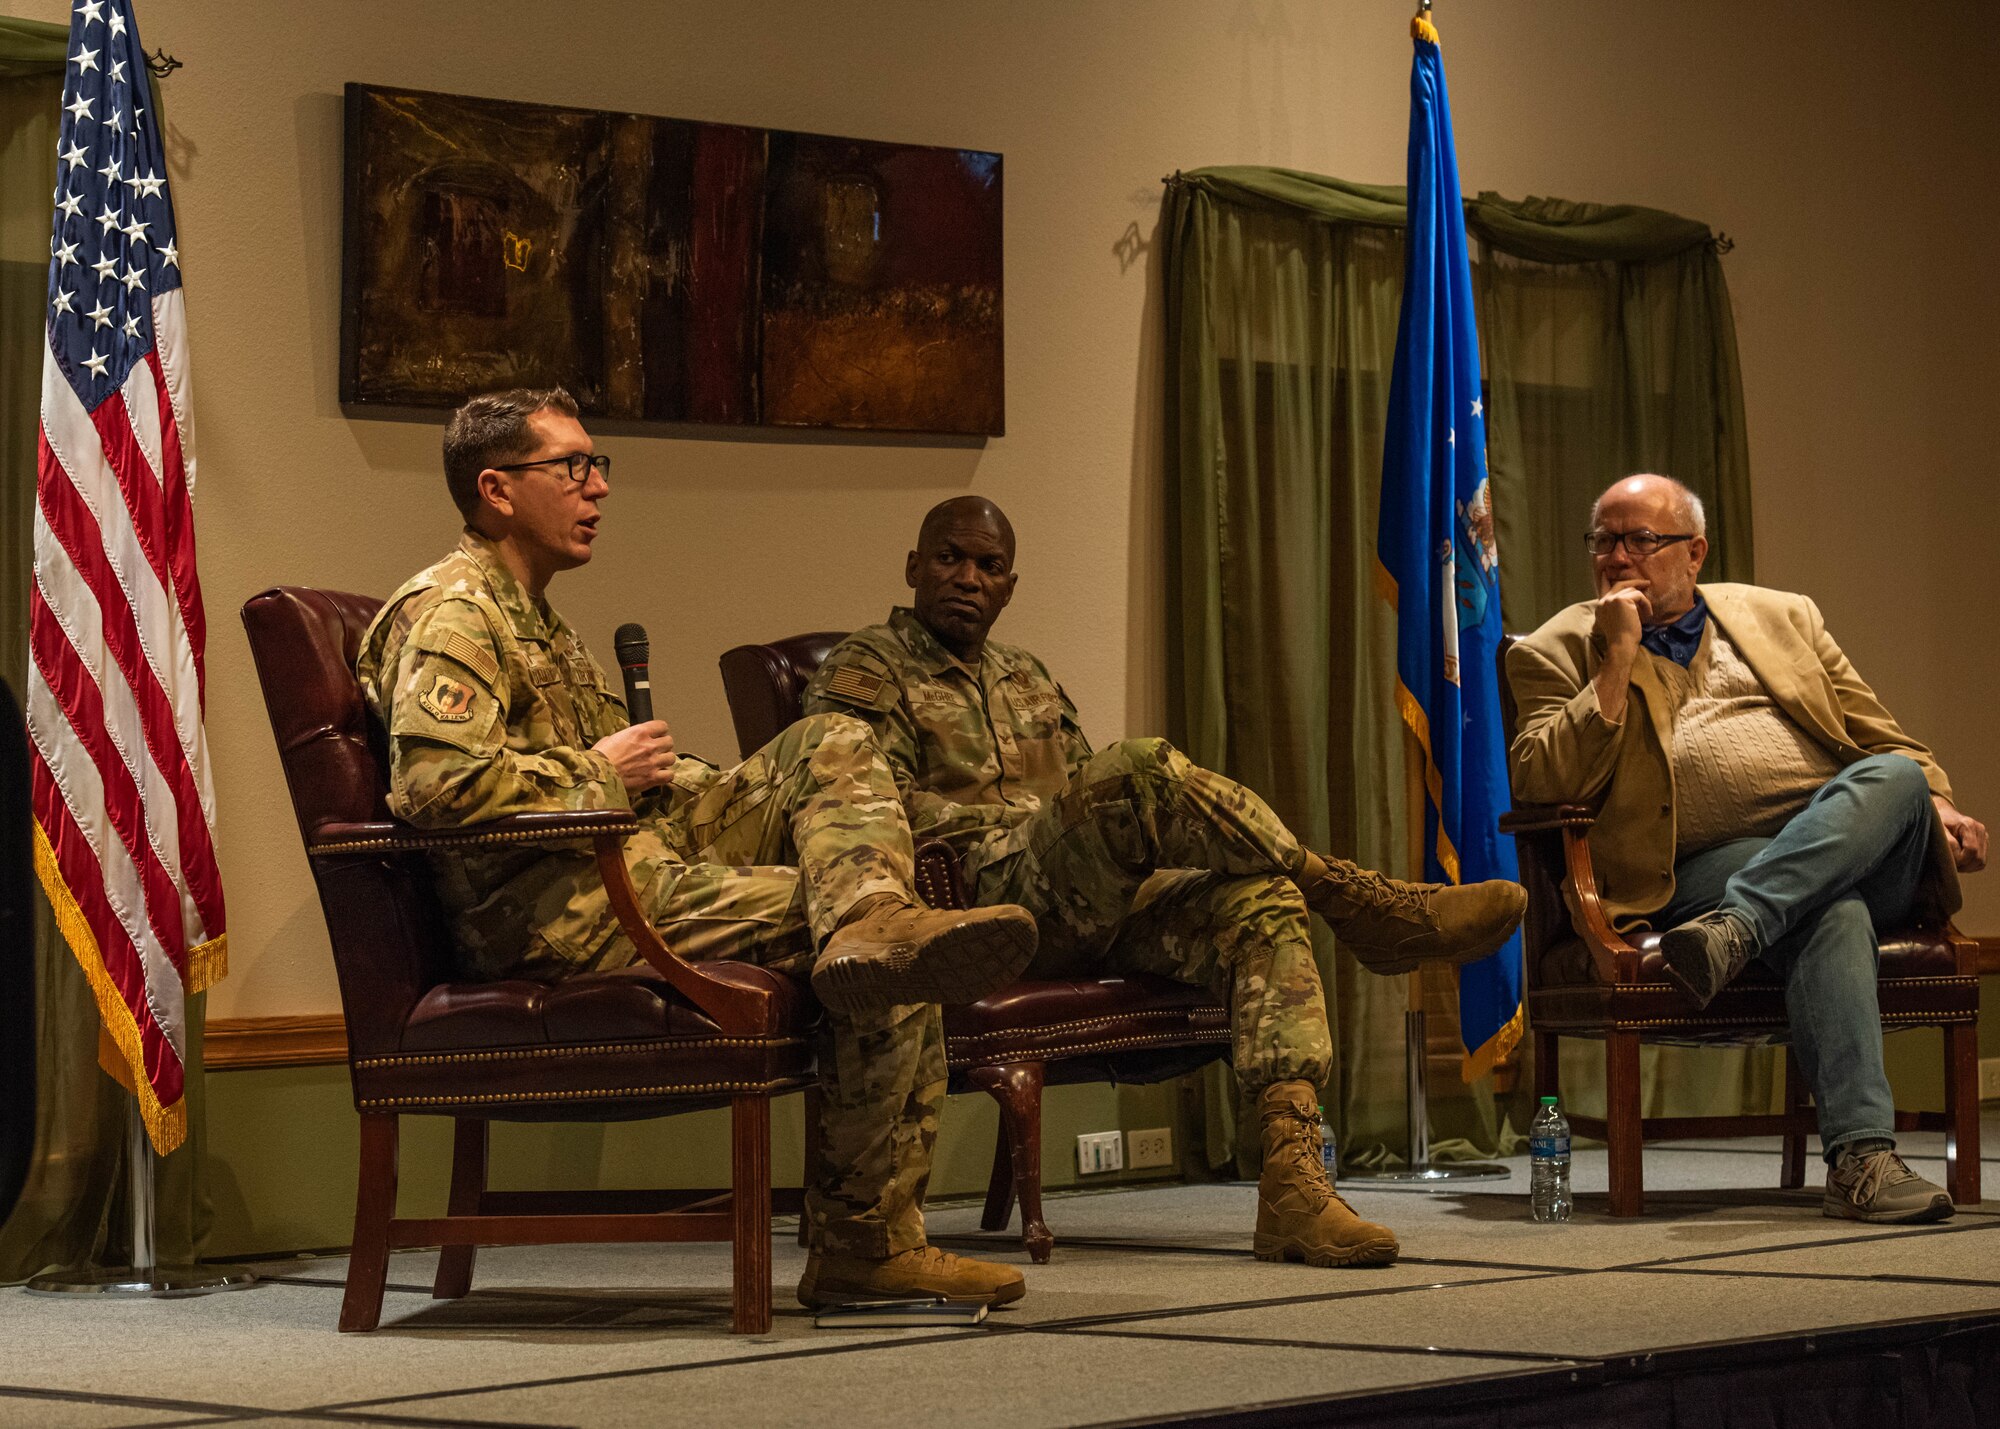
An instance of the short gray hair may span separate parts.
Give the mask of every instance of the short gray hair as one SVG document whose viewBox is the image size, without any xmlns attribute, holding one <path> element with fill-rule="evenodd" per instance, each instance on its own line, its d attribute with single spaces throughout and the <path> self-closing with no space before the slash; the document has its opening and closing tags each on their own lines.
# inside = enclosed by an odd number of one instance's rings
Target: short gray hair
<svg viewBox="0 0 2000 1429">
<path fill-rule="evenodd" d="M 1688 486 L 1678 480 L 1660 473 L 1638 472 L 1614 482 L 1593 503 L 1591 514 L 1592 526 L 1596 525 L 1603 497 L 1623 482 L 1639 476 L 1666 483 L 1675 494 L 1682 519 L 1687 526 L 1690 534 L 1706 538 L 1705 507 L 1699 496 Z"/>
</svg>

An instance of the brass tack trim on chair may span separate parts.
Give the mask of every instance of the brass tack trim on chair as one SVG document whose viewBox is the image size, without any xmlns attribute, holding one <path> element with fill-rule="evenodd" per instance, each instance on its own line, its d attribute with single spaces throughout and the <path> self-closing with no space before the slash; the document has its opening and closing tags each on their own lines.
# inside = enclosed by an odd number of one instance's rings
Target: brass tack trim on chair
<svg viewBox="0 0 2000 1429">
<path fill-rule="evenodd" d="M 1687 1028 L 1712 1024 L 1738 1028 L 1765 1025 L 1782 1028 L 1788 1024 L 1782 1015 L 1757 1016 L 1679 1016 L 1667 1018 L 1636 1019 L 1614 1014 L 1615 1022 L 1613 1030 L 1637 1030 L 1654 1027 Z M 1907 1023 L 1923 1026 L 1977 1022 L 1977 1011 L 1942 1013 L 1933 1011 L 1881 1012 L 1881 1020 L 1886 1023 Z"/>
<path fill-rule="evenodd" d="M 397 836 L 317 843 L 307 846 L 309 856 L 343 853 L 386 851 L 414 851 L 432 848 L 458 848 L 525 843 L 544 844 L 594 839 L 600 836 L 633 834 L 639 830 L 635 822 L 599 825 L 587 830 L 572 832 L 557 830 L 517 830 L 478 834 L 458 833 L 446 836 Z"/>
<path fill-rule="evenodd" d="M 1141 1019 L 1168 1020 L 1179 1023 L 1212 1014 L 1218 1023 L 1215 1029 L 1227 1033 L 1226 1021 L 1220 1018 L 1221 1009 L 1193 1008 L 1142 1011 L 1009 1029 L 996 1029 L 975 1033 L 951 1036 L 949 1040 L 956 1042 L 977 1042 L 995 1039 L 1017 1038 L 1025 1034 L 1044 1036 L 1072 1032 L 1086 1032 L 1092 1029 Z"/>
<path fill-rule="evenodd" d="M 978 1053 L 963 1057 L 948 1057 L 948 1067 L 976 1066 L 998 1059 L 1041 1061 L 1049 1055 L 1061 1059 L 1096 1053 L 1144 1047 L 1163 1046 L 1175 1047 L 1208 1043 L 1226 1043 L 1230 1034 L 1226 1027 L 1189 1034 L 1165 1033 L 1048 1049 L 1031 1046 Z M 947 1038 L 947 1049 L 957 1039 Z M 1038 1035 L 1039 1030 L 1024 1035 Z"/>
<path fill-rule="evenodd" d="M 397 1108 L 495 1104 L 538 1101 L 576 1101 L 631 1097 L 651 1097 L 719 1093 L 765 1093 L 804 1084 L 804 1079 L 787 1078 L 757 1082 L 723 1082 L 692 1084 L 674 1084 L 567 1091 L 536 1091 L 438 1096 L 411 1096 L 363 1099 L 357 1101 L 357 1109 L 367 1111 L 392 1110 Z"/>
<path fill-rule="evenodd" d="M 803 1045 L 802 1038 L 721 1038 L 674 1039 L 664 1038 L 656 1042 L 621 1044 L 575 1044 L 545 1048 L 513 1049 L 437 1054 L 400 1054 L 356 1060 L 352 1065 L 357 1069 L 395 1068 L 487 1061 L 501 1061 L 656 1052 L 664 1045 L 676 1051 L 712 1048 L 779 1048 Z"/>
</svg>

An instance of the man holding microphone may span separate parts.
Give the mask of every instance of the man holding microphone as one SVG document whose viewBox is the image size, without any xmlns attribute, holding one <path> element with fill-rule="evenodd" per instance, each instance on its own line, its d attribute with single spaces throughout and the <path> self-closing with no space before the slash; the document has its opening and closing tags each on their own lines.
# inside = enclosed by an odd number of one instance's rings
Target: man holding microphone
<svg viewBox="0 0 2000 1429">
<path fill-rule="evenodd" d="M 559 388 L 477 396 L 452 414 L 443 440 L 447 485 L 466 525 L 456 549 L 391 595 L 364 636 L 356 667 L 366 698 L 390 735 L 390 812 L 419 827 L 456 827 L 519 812 L 632 807 L 643 820 L 624 850 L 641 903 L 683 958 L 742 958 L 810 978 L 827 1011 L 816 1050 L 823 1097 L 822 1158 L 807 1196 L 814 1246 L 798 1295 L 808 1305 L 921 1295 L 1004 1304 L 1024 1292 L 1019 1271 L 948 1255 L 927 1245 L 921 1209 L 946 1076 L 937 1003 L 973 1000 L 1015 978 L 1035 951 L 1035 923 L 1018 907 L 932 912 L 913 893 L 914 845 L 893 778 L 862 721 L 835 715 L 803 720 L 732 770 L 678 755 L 664 721 L 633 724 L 582 642 L 544 597 L 553 576 L 589 562 L 609 490 L 609 457 L 597 454 L 569 395 Z M 619 929 L 589 850 L 514 847 L 433 855 L 464 977 L 557 979 L 634 963 L 639 953 Z"/>
</svg>

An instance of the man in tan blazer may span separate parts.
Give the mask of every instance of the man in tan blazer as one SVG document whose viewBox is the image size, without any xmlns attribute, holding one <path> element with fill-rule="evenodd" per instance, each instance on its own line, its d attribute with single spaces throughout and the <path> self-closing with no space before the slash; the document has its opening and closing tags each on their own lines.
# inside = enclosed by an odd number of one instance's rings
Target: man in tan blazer
<svg viewBox="0 0 2000 1429">
<path fill-rule="evenodd" d="M 1514 793 L 1525 801 L 1591 803 L 1598 811 L 1589 839 L 1604 904 L 1619 927 L 1660 926 L 1667 974 L 1703 1006 L 1755 956 L 1783 976 L 1794 1047 L 1815 1095 L 1828 1174 L 1824 1213 L 1869 1221 L 1932 1221 L 1952 1214 L 1948 1194 L 1910 1171 L 1893 1150 L 1893 1102 L 1883 1068 L 1876 978 L 1876 928 L 1958 910 L 1958 874 L 1985 866 L 1987 829 L 1955 808 L 1948 780 L 1926 747 L 1907 735 L 1847 661 L 1809 598 L 1748 585 L 1695 583 L 1708 550 L 1701 502 L 1670 478 L 1641 474 L 1616 483 L 1597 502 L 1588 539 L 1598 598 L 1566 608 L 1511 651 L 1506 669 L 1521 712 L 1511 756 Z"/>
</svg>

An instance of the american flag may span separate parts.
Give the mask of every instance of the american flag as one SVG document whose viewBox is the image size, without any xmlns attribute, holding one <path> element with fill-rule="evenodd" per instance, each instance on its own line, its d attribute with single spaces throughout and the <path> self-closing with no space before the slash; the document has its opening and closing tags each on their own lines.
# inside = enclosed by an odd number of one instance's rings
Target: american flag
<svg viewBox="0 0 2000 1429">
<path fill-rule="evenodd" d="M 83 0 L 72 13 L 58 154 L 38 468 L 28 690 L 36 864 L 60 929 L 92 985 L 108 1036 L 126 1062 L 154 1148 L 164 1155 L 184 1139 L 188 996 L 222 977 L 226 964 L 223 899 L 213 843 L 214 805 L 202 719 L 205 630 L 195 560 L 191 499 L 195 469 L 180 263 L 161 136 L 130 0 Z"/>
</svg>

